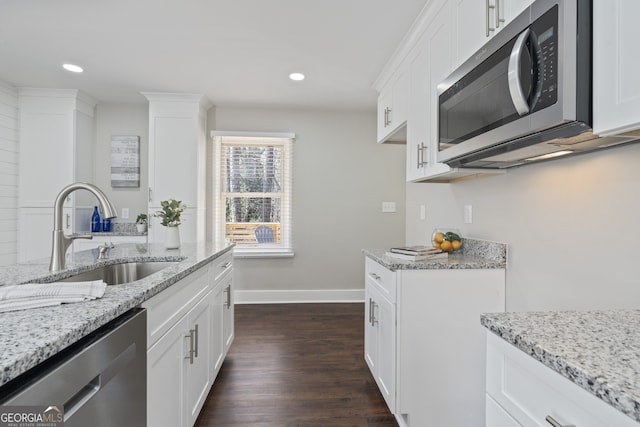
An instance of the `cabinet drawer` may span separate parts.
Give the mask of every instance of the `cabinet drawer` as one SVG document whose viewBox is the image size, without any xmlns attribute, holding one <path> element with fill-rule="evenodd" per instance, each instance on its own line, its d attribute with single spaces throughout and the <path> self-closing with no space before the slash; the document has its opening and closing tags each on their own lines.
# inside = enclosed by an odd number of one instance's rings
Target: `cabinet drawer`
<svg viewBox="0 0 640 427">
<path fill-rule="evenodd" d="M 370 258 L 367 257 L 365 264 L 365 276 L 366 280 L 377 288 L 382 295 L 392 303 L 396 303 L 396 272 L 390 270 Z"/>
<path fill-rule="evenodd" d="M 147 348 L 151 347 L 159 338 L 172 328 L 175 323 L 204 297 L 209 290 L 209 282 L 208 267 L 204 267 L 182 279 L 173 285 L 143 303 L 142 306 L 147 309 Z"/>
<path fill-rule="evenodd" d="M 573 425 L 581 427 L 638 427 L 640 424 L 625 415 L 510 344 L 488 331 L 487 336 L 487 395 L 493 399 L 514 419 L 524 427 L 549 427 L 553 425 L 545 420 L 547 416 L 551 416 L 561 425 Z"/>
<path fill-rule="evenodd" d="M 229 252 L 214 260 L 211 265 L 210 270 L 210 276 L 212 280 L 212 285 L 215 285 L 215 282 L 218 282 L 225 274 L 233 269 L 233 252 Z"/>
</svg>

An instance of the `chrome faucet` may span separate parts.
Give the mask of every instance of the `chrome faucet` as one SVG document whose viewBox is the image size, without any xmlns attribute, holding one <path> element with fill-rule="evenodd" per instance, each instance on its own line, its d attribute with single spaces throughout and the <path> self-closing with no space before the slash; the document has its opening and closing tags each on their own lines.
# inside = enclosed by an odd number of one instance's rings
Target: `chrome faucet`
<svg viewBox="0 0 640 427">
<path fill-rule="evenodd" d="M 92 193 L 99 200 L 100 209 L 104 219 L 116 218 L 116 211 L 114 207 L 103 192 L 99 188 L 92 184 L 86 183 L 74 183 L 63 188 L 56 198 L 54 205 L 54 224 L 51 259 L 49 269 L 51 271 L 57 271 L 65 269 L 65 256 L 68 248 L 74 239 L 81 238 L 91 239 L 92 235 L 65 235 L 62 224 L 64 200 L 75 190 L 83 189 Z"/>
</svg>

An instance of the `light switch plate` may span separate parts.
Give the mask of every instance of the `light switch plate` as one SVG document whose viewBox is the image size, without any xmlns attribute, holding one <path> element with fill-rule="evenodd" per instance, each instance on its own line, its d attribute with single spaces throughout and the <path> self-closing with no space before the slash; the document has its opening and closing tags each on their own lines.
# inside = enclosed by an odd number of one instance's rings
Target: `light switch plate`
<svg viewBox="0 0 640 427">
<path fill-rule="evenodd" d="M 128 219 L 129 217 L 129 208 L 122 208 L 122 216 L 121 214 L 122 219 Z"/>
<path fill-rule="evenodd" d="M 464 205 L 464 223 L 469 224 L 471 224 L 473 220 L 473 214 L 472 205 Z"/>
<path fill-rule="evenodd" d="M 397 212 L 396 211 L 396 203 L 394 202 L 382 202 L 382 212 L 387 213 Z"/>
</svg>

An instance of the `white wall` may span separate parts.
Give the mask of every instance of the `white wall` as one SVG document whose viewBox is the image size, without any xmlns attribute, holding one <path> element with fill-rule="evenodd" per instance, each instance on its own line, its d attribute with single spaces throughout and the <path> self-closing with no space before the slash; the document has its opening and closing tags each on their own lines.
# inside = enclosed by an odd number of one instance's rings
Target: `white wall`
<svg viewBox="0 0 640 427">
<path fill-rule="evenodd" d="M 404 146 L 376 144 L 376 118 L 374 113 L 348 113 L 218 107 L 215 111 L 215 123 L 218 130 L 293 132 L 297 135 L 294 145 L 294 190 L 293 229 L 295 257 L 288 259 L 237 259 L 236 278 L 239 300 L 243 298 L 243 291 L 259 291 L 250 293 L 251 298 L 262 295 L 260 291 L 307 291 L 311 292 L 294 292 L 300 299 L 361 294 L 364 286 L 364 257 L 360 250 L 370 247 L 386 247 L 402 243 L 404 239 L 405 221 L 404 201 L 405 197 L 404 168 L 405 151 Z M 381 213 L 382 201 L 396 201 L 397 213 Z M 272 292 L 264 298 L 278 298 Z"/>
<path fill-rule="evenodd" d="M 17 262 L 17 211 L 18 187 L 19 126 L 18 98 L 16 89 L 0 80 L 0 265 L 7 265 Z"/>
<path fill-rule="evenodd" d="M 436 225 L 452 225 L 458 227 L 468 236 L 508 243 L 507 292 L 507 310 L 524 311 L 557 309 L 636 308 L 640 305 L 640 282 L 637 278 L 640 253 L 637 243 L 640 238 L 640 191 L 638 185 L 640 181 L 640 143 L 593 153 L 509 170 L 506 175 L 447 184 L 407 184 L 407 242 L 426 241 L 427 236 Z M 473 224 L 463 224 L 463 205 L 473 205 Z M 427 219 L 421 222 L 418 217 L 420 204 L 427 205 Z"/>
<path fill-rule="evenodd" d="M 148 204 L 148 150 L 149 112 L 147 103 L 139 104 L 97 104 L 96 111 L 95 168 L 94 181 L 97 186 L 102 189 L 115 206 L 118 212 L 117 222 L 135 222 L 136 216 L 140 213 L 146 213 Z M 135 135 L 140 136 L 140 187 L 134 189 L 112 188 L 110 180 L 110 147 L 112 135 Z M 121 218 L 122 208 L 129 208 L 130 215 L 128 219 Z"/>
</svg>

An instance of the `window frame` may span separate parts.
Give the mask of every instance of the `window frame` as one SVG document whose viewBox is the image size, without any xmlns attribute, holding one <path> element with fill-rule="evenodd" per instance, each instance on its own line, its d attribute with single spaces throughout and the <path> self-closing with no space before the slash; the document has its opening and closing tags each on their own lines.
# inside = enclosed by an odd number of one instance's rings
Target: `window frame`
<svg viewBox="0 0 640 427">
<path fill-rule="evenodd" d="M 212 131 L 211 135 L 213 142 L 213 156 L 212 160 L 213 168 L 213 240 L 217 242 L 226 241 L 226 202 L 222 196 L 227 193 L 223 190 L 224 183 L 221 159 L 223 146 L 225 146 L 225 138 L 233 141 L 226 143 L 238 145 L 241 139 L 247 138 L 247 145 L 264 145 L 268 142 L 277 145 L 282 145 L 284 151 L 283 168 L 284 169 L 282 186 L 280 230 L 281 234 L 279 243 L 271 244 L 264 243 L 249 245 L 236 245 L 234 249 L 234 256 L 248 258 L 287 257 L 294 256 L 292 237 L 293 187 L 293 143 L 296 135 L 292 133 Z"/>
</svg>

